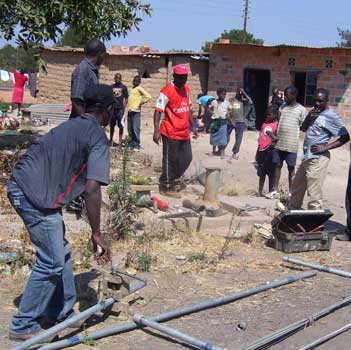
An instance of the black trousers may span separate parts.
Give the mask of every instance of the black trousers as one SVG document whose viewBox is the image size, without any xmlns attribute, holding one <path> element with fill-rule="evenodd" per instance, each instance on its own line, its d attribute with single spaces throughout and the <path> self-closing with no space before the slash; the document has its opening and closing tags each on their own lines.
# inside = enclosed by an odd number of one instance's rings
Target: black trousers
<svg viewBox="0 0 351 350">
<path fill-rule="evenodd" d="M 163 150 L 162 169 L 162 173 L 159 180 L 161 189 L 173 190 L 175 185 L 177 181 L 185 172 L 189 166 L 192 160 L 192 153 L 191 144 L 190 140 L 174 140 L 162 135 Z"/>
</svg>

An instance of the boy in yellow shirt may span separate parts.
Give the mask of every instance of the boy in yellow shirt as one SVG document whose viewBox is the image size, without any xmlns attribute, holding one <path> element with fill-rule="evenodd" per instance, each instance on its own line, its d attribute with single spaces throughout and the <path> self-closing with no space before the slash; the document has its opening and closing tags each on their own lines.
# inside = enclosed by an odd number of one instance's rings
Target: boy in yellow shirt
<svg viewBox="0 0 351 350">
<path fill-rule="evenodd" d="M 140 76 L 135 76 L 133 80 L 133 88 L 129 91 L 128 108 L 128 127 L 129 141 L 133 151 L 138 152 L 140 149 L 140 128 L 141 110 L 141 106 L 151 100 L 151 95 L 147 92 L 140 86 L 141 80 Z"/>
</svg>

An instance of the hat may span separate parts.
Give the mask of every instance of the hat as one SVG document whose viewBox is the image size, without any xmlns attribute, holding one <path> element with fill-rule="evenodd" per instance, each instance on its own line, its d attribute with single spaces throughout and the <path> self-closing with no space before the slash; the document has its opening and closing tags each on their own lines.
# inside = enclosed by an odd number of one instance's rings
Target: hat
<svg viewBox="0 0 351 350">
<path fill-rule="evenodd" d="M 173 73 L 176 74 L 181 75 L 185 75 L 189 74 L 189 71 L 185 64 L 179 64 L 173 67 Z"/>
<path fill-rule="evenodd" d="M 85 107 L 86 111 L 90 111 L 94 109 L 94 107 L 99 107 L 106 110 L 110 106 L 116 104 L 116 100 L 113 92 L 112 87 L 102 84 L 97 84 L 87 88 L 84 94 L 84 99 Z"/>
</svg>

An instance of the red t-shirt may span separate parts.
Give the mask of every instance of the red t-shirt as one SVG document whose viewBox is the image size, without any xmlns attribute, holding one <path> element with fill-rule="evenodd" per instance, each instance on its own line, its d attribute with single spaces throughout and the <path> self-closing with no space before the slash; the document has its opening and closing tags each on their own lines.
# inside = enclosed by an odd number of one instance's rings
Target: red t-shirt
<svg viewBox="0 0 351 350">
<path fill-rule="evenodd" d="M 273 133 L 274 134 L 276 134 L 278 126 L 278 121 L 273 121 L 275 122 L 267 123 L 263 123 L 259 134 L 258 141 L 259 151 L 262 151 L 267 149 L 272 143 L 273 142 L 271 137 L 267 134 L 267 130 Z"/>
<path fill-rule="evenodd" d="M 160 127 L 160 133 L 168 138 L 178 140 L 190 140 L 190 135 L 189 125 L 190 119 L 190 109 L 192 105 L 190 98 L 189 88 L 187 84 L 181 89 L 175 87 L 173 83 L 169 83 L 164 87 L 163 87 L 157 101 L 155 109 L 160 112 L 164 112 L 165 116 Z"/>
</svg>

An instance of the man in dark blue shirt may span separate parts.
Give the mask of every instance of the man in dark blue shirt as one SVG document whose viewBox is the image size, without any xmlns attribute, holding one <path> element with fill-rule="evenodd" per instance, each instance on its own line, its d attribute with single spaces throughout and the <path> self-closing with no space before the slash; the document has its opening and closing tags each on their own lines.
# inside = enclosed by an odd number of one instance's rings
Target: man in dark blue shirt
<svg viewBox="0 0 351 350">
<path fill-rule="evenodd" d="M 41 329 L 39 321 L 42 317 L 53 322 L 60 322 L 72 316 L 76 295 L 69 244 L 65 237 L 65 230 L 61 208 L 76 196 L 83 195 L 92 232 L 91 238 L 95 252 L 99 245 L 104 255 L 110 258 L 110 248 L 100 233 L 101 185 L 107 185 L 109 181 L 109 167 L 110 153 L 108 140 L 101 126 L 107 126 L 115 108 L 115 98 L 111 87 L 106 85 L 96 85 L 87 89 L 84 95 L 85 113 L 67 121 L 52 130 L 29 148 L 13 169 L 12 177 L 8 184 L 8 196 L 13 206 L 24 222 L 36 252 L 36 260 L 20 303 L 18 313 L 13 317 L 10 328 L 10 338 L 16 340 L 26 340 L 36 335 Z"/>
<path fill-rule="evenodd" d="M 106 52 L 106 47 L 100 40 L 93 39 L 88 41 L 85 49 L 86 56 L 78 65 L 73 72 L 71 78 L 71 96 L 72 108 L 70 118 L 80 115 L 84 112 L 84 107 L 83 98 L 85 90 L 90 87 L 94 85 L 99 83 L 99 68 L 103 62 Z"/>
</svg>

